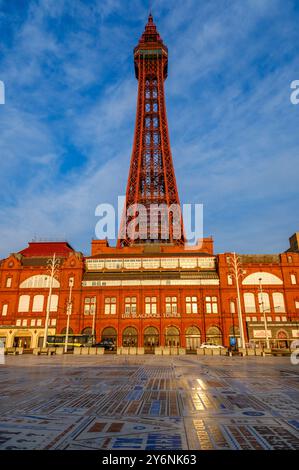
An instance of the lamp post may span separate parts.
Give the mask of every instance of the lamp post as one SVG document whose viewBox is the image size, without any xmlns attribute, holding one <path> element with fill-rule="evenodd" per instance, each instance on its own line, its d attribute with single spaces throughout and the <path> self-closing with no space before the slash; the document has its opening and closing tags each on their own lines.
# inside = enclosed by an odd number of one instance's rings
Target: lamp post
<svg viewBox="0 0 299 470">
<path fill-rule="evenodd" d="M 65 341 L 64 352 L 67 353 L 68 343 L 69 332 L 70 318 L 72 311 L 72 290 L 74 283 L 74 279 L 72 276 L 69 280 L 69 296 L 67 304 L 67 321 L 66 332 Z"/>
<path fill-rule="evenodd" d="M 270 347 L 268 333 L 268 329 L 266 315 L 266 311 L 264 307 L 263 293 L 262 284 L 262 278 L 259 278 L 259 289 L 261 301 L 261 302 L 258 303 L 261 305 L 263 314 L 264 324 L 266 340 L 266 346 L 268 350 Z"/>
<path fill-rule="evenodd" d="M 237 305 L 238 319 L 240 334 L 241 348 L 245 348 L 245 338 L 244 334 L 242 314 L 240 294 L 239 281 L 239 279 L 243 276 L 244 272 L 241 267 L 240 260 L 240 258 L 236 255 L 235 251 L 232 257 L 229 257 L 228 259 L 231 269 L 231 273 L 235 279 L 236 283 L 237 297 Z"/>
<path fill-rule="evenodd" d="M 92 339 L 94 345 L 95 343 L 95 325 L 96 309 L 96 303 L 92 303 L 91 305 L 93 310 L 93 314 L 92 331 Z"/>
<path fill-rule="evenodd" d="M 43 343 L 43 348 L 46 348 L 48 332 L 49 317 L 50 317 L 51 302 L 53 283 L 53 281 L 58 271 L 60 262 L 59 259 L 56 258 L 56 254 L 54 252 L 53 258 L 51 258 L 47 261 L 47 265 L 48 271 L 50 274 L 50 278 L 49 293 L 46 312 L 45 330 L 44 334 Z"/>
</svg>

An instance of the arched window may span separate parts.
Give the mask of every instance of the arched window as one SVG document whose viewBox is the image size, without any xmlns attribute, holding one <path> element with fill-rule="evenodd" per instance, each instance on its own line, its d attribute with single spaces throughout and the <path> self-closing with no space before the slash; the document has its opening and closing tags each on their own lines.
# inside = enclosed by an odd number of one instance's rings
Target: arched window
<svg viewBox="0 0 299 470">
<path fill-rule="evenodd" d="M 282 293 L 276 292 L 274 294 L 273 292 L 272 298 L 274 307 L 274 311 L 279 313 L 283 313 L 285 312 L 285 308 L 284 297 Z"/>
<path fill-rule="evenodd" d="M 92 334 L 92 328 L 90 327 L 85 327 L 81 332 L 82 335 L 87 335 L 91 336 Z"/>
<path fill-rule="evenodd" d="M 33 304 L 32 311 L 35 312 L 41 312 L 43 311 L 44 301 L 44 295 L 35 295 L 33 299 Z"/>
<path fill-rule="evenodd" d="M 137 346 L 138 334 L 136 328 L 132 327 L 127 327 L 123 332 L 123 336 L 122 340 L 123 344 L 124 347 Z"/>
<path fill-rule="evenodd" d="M 255 297 L 253 293 L 244 293 L 244 298 L 245 312 L 248 313 L 255 313 L 256 311 Z"/>
<path fill-rule="evenodd" d="M 21 295 L 19 298 L 18 312 L 29 312 L 30 296 L 28 295 Z"/>
<path fill-rule="evenodd" d="M 216 345 L 222 345 L 222 333 L 219 327 L 213 326 L 208 329 L 206 334 L 207 342 L 209 342 Z"/>
<path fill-rule="evenodd" d="M 69 328 L 69 332 L 68 330 L 69 335 L 72 335 L 73 334 L 73 330 L 70 326 Z M 66 334 L 66 327 L 65 327 L 61 330 L 61 334 Z"/>
<path fill-rule="evenodd" d="M 277 276 L 267 272 L 256 272 L 251 274 L 250 274 L 243 279 L 242 284 L 245 285 L 259 285 L 261 278 L 261 283 L 264 285 L 282 285 L 283 281 Z"/>
<path fill-rule="evenodd" d="M 20 288 L 49 288 L 50 286 L 51 277 L 48 275 L 35 275 L 30 277 L 25 280 L 20 284 Z M 53 277 L 52 283 L 52 287 L 55 288 L 59 288 L 60 284 L 58 280 L 54 278 Z"/>
<path fill-rule="evenodd" d="M 234 314 L 236 311 L 235 305 L 235 301 L 233 300 L 231 300 L 230 303 L 230 313 Z"/>
<path fill-rule="evenodd" d="M 191 326 L 186 329 L 185 335 L 186 341 L 186 348 L 190 350 L 195 350 L 200 347 L 201 339 L 201 334 L 199 328 L 196 326 Z"/>
<path fill-rule="evenodd" d="M 180 332 L 178 328 L 174 326 L 170 326 L 166 328 L 166 346 L 179 346 L 180 344 Z"/>
</svg>

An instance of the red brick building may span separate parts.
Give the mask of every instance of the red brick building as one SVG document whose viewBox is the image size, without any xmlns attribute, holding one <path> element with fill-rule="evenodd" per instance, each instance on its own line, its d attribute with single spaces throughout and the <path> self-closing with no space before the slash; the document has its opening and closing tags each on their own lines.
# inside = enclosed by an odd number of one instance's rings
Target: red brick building
<svg viewBox="0 0 299 470">
<path fill-rule="evenodd" d="M 61 263 L 53 287 L 48 334 L 63 333 L 66 327 L 70 277 L 74 279 L 72 293 L 72 311 L 70 319 L 71 332 L 78 334 L 95 332 L 97 341 L 108 337 L 113 338 L 119 347 L 130 345 L 152 349 L 156 346 L 177 346 L 194 349 L 202 343 L 207 341 L 228 345 L 230 336 L 238 336 L 237 294 L 235 279 L 231 274 L 230 253 L 214 255 L 212 239 L 205 239 L 200 250 L 191 250 L 165 245 L 145 245 L 123 248 L 109 247 L 106 241 L 93 240 L 91 256 L 84 256 L 65 242 L 30 242 L 28 248 L 12 254 L 0 263 L 0 336 L 8 347 L 16 344 L 32 348 L 40 344 L 44 333 L 50 279 L 47 262 L 54 252 Z M 299 240 L 299 233 L 293 236 L 290 250 L 276 255 L 239 255 L 244 272 L 240 280 L 241 307 L 246 341 L 252 340 L 265 342 L 264 311 L 266 316 L 270 339 L 275 346 L 299 338 L 299 253 L 296 244 Z M 260 279 L 262 279 L 263 299 L 263 309 L 259 297 Z"/>
<path fill-rule="evenodd" d="M 184 231 L 177 240 L 172 231 L 169 240 L 163 240 L 161 226 L 157 223 L 154 240 L 146 230 L 143 241 L 135 242 L 127 236 L 120 237 L 116 247 L 110 247 L 105 240 L 93 240 L 90 257 L 77 252 L 66 242 L 31 242 L 28 247 L 3 259 L 0 265 L 0 337 L 8 347 L 16 345 L 29 349 L 41 345 L 45 332 L 45 321 L 48 314 L 48 335 L 65 334 L 68 313 L 70 313 L 70 333 L 92 335 L 98 341 L 108 337 L 119 347 L 138 347 L 140 352 L 168 347 L 195 350 L 203 341 L 229 346 L 231 338 L 240 337 L 239 325 L 242 318 L 245 341 L 265 342 L 266 330 L 273 346 L 284 346 L 299 337 L 299 233 L 290 238 L 291 246 L 286 252 L 275 255 L 240 255 L 236 260 L 233 253 L 214 254 L 212 238 L 206 238 L 196 247 L 185 246 Z M 180 205 L 171 154 L 164 96 L 164 81 L 167 76 L 168 52 L 150 16 L 144 32 L 134 52 L 135 73 L 138 80 L 138 93 L 135 135 L 126 195 L 126 205 L 141 203 L 145 205 L 147 220 L 151 204 Z M 51 281 L 47 264 L 54 253 L 59 262 L 59 268 L 53 281 L 51 301 L 48 301 Z M 239 266 L 232 272 L 234 258 Z M 184 229 L 181 219 L 178 227 Z M 121 228 L 128 227 L 124 221 Z"/>
</svg>

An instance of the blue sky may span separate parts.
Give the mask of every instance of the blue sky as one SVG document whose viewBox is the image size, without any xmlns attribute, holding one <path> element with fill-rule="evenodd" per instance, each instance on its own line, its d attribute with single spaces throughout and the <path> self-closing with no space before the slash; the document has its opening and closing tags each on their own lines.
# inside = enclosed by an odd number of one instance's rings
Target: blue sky
<svg viewBox="0 0 299 470">
<path fill-rule="evenodd" d="M 148 13 L 148 0 L 0 0 L 0 78 L 6 85 L 6 104 L 0 106 L 0 257 L 21 249 L 33 238 L 66 238 L 75 248 L 88 254 L 97 219 L 94 215 L 96 205 L 103 202 L 115 203 L 117 196 L 125 193 L 134 129 L 137 83 L 134 74 L 132 51 L 144 28 Z M 272 253 L 287 249 L 289 236 L 298 229 L 299 106 L 290 103 L 290 82 L 299 78 L 299 1 L 293 0 L 152 0 L 152 11 L 158 30 L 169 49 L 169 75 L 165 85 L 171 144 L 181 202 L 204 203 L 204 235 L 213 235 L 217 252 L 235 250 L 241 253 Z"/>
</svg>

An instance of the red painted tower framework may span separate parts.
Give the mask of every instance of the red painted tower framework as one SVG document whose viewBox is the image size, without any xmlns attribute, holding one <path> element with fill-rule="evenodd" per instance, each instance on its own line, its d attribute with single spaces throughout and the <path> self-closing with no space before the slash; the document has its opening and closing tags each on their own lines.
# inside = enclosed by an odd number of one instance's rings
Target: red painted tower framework
<svg viewBox="0 0 299 470">
<path fill-rule="evenodd" d="M 184 246 L 184 234 L 182 217 L 171 152 L 166 110 L 164 88 L 164 81 L 167 77 L 168 65 L 168 49 L 163 43 L 150 14 L 145 29 L 134 51 L 135 74 L 138 81 L 138 94 L 134 142 L 127 185 L 125 205 L 118 242 L 118 247 L 123 247 L 138 243 L 169 243 Z M 129 235 L 128 227 L 138 217 L 141 224 L 136 223 L 140 237 L 135 239 Z M 165 220 L 166 213 L 168 231 L 166 238 L 163 230 Z M 137 205 L 142 204 L 146 211 L 142 216 Z M 157 222 L 150 226 L 151 214 Z M 157 206 L 165 208 L 164 216 Z M 129 216 L 128 208 L 132 209 Z"/>
</svg>

